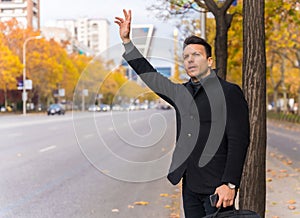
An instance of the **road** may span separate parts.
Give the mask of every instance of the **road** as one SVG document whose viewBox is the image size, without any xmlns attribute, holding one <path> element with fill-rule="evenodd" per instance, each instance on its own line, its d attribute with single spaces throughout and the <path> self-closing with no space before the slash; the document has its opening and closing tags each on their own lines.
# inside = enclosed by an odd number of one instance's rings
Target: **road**
<svg viewBox="0 0 300 218">
<path fill-rule="evenodd" d="M 27 115 L 0 116 L 0 176 L 0 217 L 28 217 L 32 218 L 49 217 L 79 217 L 169 217 L 174 199 L 174 194 L 178 194 L 178 189 L 168 183 L 165 177 L 173 148 L 174 139 L 174 111 L 147 110 L 143 111 L 96 113 L 68 113 L 64 116 Z M 300 158 L 300 139 L 299 132 L 289 130 L 270 121 L 268 127 L 268 149 L 279 152 L 292 161 L 294 167 L 299 168 Z M 145 204 L 147 205 L 136 205 L 135 203 Z"/>
<path fill-rule="evenodd" d="M 300 128 L 292 128 L 290 127 L 295 127 L 297 125 L 285 124 L 278 121 L 271 121 L 271 119 L 268 123 L 267 128 L 268 129 L 267 133 L 267 138 L 268 148 L 270 152 L 280 153 L 280 157 L 279 158 L 288 162 L 292 165 L 293 168 L 297 168 L 300 169 Z"/>
<path fill-rule="evenodd" d="M 171 211 L 173 200 L 172 196 L 178 192 L 177 187 L 170 185 L 165 177 L 168 163 L 173 148 L 174 128 L 174 111 L 166 111 L 148 110 L 146 111 L 123 112 L 73 113 L 68 113 L 64 116 L 28 115 L 0 116 L 0 194 L 0 217 L 52 217 L 160 217 L 168 217 Z"/>
</svg>

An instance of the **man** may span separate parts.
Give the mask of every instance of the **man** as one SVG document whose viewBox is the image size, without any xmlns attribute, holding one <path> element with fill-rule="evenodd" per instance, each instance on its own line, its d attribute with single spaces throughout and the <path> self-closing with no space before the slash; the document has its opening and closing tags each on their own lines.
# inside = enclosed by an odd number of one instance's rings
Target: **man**
<svg viewBox="0 0 300 218">
<path fill-rule="evenodd" d="M 204 40 L 196 36 L 189 37 L 185 40 L 183 53 L 184 67 L 190 79 L 186 84 L 175 84 L 159 74 L 134 46 L 130 39 L 131 11 L 123 10 L 124 18 L 116 17 L 115 23 L 119 25 L 119 33 L 125 47 L 124 58 L 150 88 L 175 108 L 177 128 L 176 144 L 168 176 L 169 181 L 175 185 L 183 178 L 183 205 L 186 218 L 202 217 L 213 213 L 219 208 L 226 210 L 233 209 L 236 192 L 240 183 L 243 167 L 249 143 L 249 119 L 247 103 L 240 88 L 236 85 L 225 81 L 218 77 L 212 69 L 213 60 L 211 56 L 211 46 Z M 211 205 L 210 197 L 213 193 L 218 195 L 216 206 Z"/>
</svg>

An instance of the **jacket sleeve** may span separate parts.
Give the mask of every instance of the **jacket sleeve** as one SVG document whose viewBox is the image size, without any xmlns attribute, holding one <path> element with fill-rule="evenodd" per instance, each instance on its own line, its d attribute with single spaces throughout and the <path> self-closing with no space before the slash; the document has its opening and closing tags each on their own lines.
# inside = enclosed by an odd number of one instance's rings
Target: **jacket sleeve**
<svg viewBox="0 0 300 218">
<path fill-rule="evenodd" d="M 249 114 L 248 105 L 245 99 L 241 89 L 236 85 L 232 85 L 229 89 L 228 95 L 226 98 L 227 119 L 225 131 L 226 137 L 228 141 L 228 150 L 226 164 L 225 169 L 222 180 L 223 183 L 232 183 L 239 187 L 243 169 L 244 164 L 249 144 L 250 131 L 249 122 Z"/>
<path fill-rule="evenodd" d="M 163 76 L 159 73 L 157 71 L 138 50 L 133 44 L 131 41 L 130 43 L 124 44 L 125 48 L 125 52 L 123 55 L 123 57 L 127 62 L 140 77 L 145 83 L 148 87 L 165 100 L 171 104 L 174 105 L 176 93 L 178 88 L 176 84 L 172 82 L 167 78 Z"/>
</svg>

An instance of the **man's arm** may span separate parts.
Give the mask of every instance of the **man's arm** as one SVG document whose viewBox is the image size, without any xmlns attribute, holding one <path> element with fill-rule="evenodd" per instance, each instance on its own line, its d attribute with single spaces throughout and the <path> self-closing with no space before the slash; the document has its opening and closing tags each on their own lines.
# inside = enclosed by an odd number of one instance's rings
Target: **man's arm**
<svg viewBox="0 0 300 218">
<path fill-rule="evenodd" d="M 241 177 L 247 151 L 249 144 L 250 133 L 249 114 L 248 105 L 241 90 L 236 84 L 230 87 L 229 93 L 226 100 L 227 104 L 227 113 L 226 134 L 228 142 L 228 148 L 227 161 L 224 174 L 222 180 L 225 182 L 229 182 L 234 184 L 238 187 L 240 184 Z"/>
<path fill-rule="evenodd" d="M 128 63 L 141 78 L 149 87 L 151 89 L 157 94 L 165 100 L 169 102 L 170 104 L 174 105 L 176 94 L 178 87 L 178 85 L 174 84 L 170 80 L 158 73 L 154 67 L 147 61 L 133 44 L 130 38 L 130 34 L 131 16 L 132 18 L 131 10 L 127 11 L 123 9 L 124 18 L 116 17 L 115 23 L 119 25 L 119 34 L 125 48 L 125 52 L 123 55 L 124 58 Z"/>
<path fill-rule="evenodd" d="M 223 205 L 223 207 L 233 205 L 234 201 L 235 191 L 239 187 L 242 174 L 243 166 L 245 161 L 247 150 L 249 143 L 249 137 L 250 132 L 249 127 L 249 117 L 248 106 L 246 101 L 240 88 L 236 85 L 232 85 L 228 93 L 227 92 L 226 102 L 227 118 L 226 129 L 225 129 L 228 142 L 228 146 L 227 159 L 224 173 L 222 178 L 223 184 L 217 188 L 215 193 L 219 193 L 219 200 L 217 204 L 217 208 Z M 234 184 L 237 187 L 233 188 L 229 188 L 228 183 Z"/>
</svg>

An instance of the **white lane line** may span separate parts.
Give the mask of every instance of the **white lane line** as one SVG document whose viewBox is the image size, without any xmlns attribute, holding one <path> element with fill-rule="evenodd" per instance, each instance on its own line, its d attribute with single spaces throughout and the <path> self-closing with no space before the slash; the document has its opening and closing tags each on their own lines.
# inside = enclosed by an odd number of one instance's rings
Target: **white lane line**
<svg viewBox="0 0 300 218">
<path fill-rule="evenodd" d="M 12 133 L 10 134 L 6 135 L 11 138 L 23 136 L 23 133 Z"/>
<path fill-rule="evenodd" d="M 54 145 L 50 146 L 49 146 L 39 150 L 39 152 L 42 152 L 40 153 L 45 152 L 46 152 L 50 150 L 54 149 L 57 147 Z"/>
<path fill-rule="evenodd" d="M 87 138 L 86 139 L 94 137 L 94 134 L 87 134 L 83 136 L 85 137 L 83 138 Z"/>
</svg>

